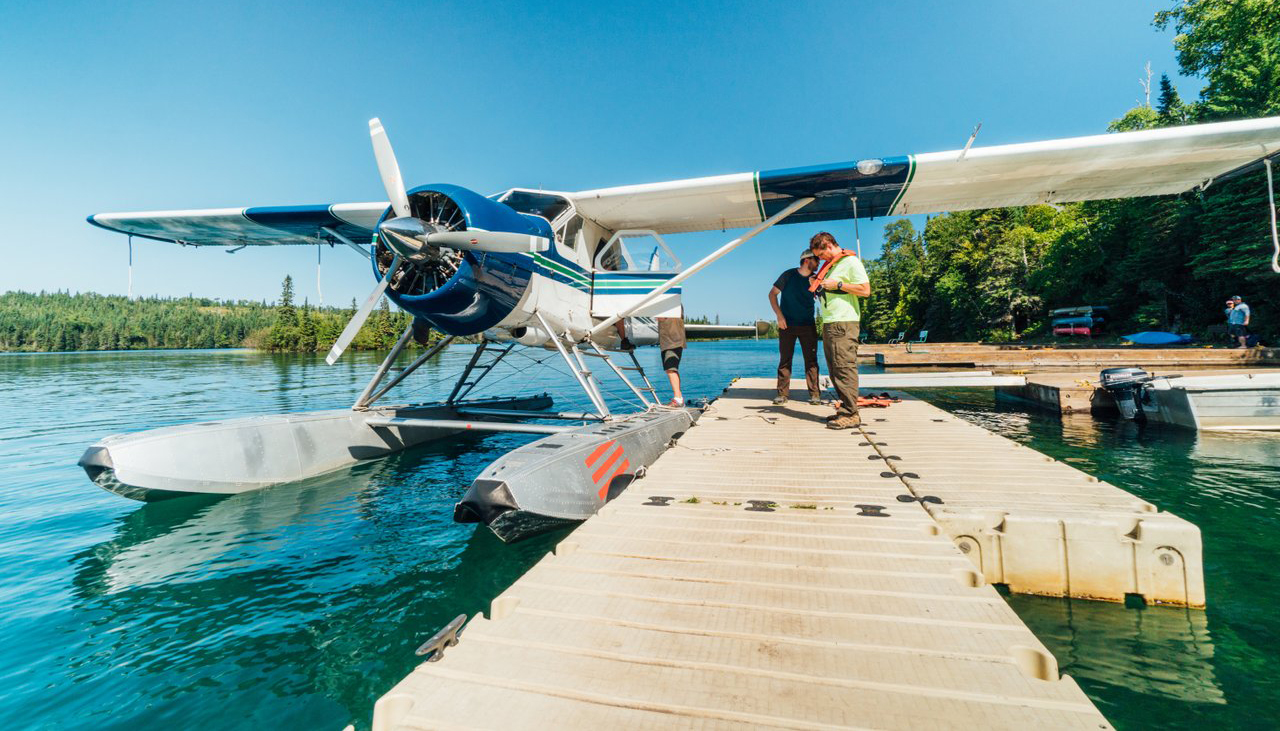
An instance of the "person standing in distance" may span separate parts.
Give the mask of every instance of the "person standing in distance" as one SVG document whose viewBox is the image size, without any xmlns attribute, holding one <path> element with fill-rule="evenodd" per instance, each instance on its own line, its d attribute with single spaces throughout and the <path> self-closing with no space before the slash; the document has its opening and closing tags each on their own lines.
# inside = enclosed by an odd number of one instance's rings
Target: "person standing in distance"
<svg viewBox="0 0 1280 731">
<path fill-rule="evenodd" d="M 857 339 L 859 334 L 861 307 L 860 297 L 868 297 L 871 291 L 869 279 L 864 266 L 855 253 L 842 249 L 832 234 L 824 231 L 814 235 L 810 241 L 811 251 L 823 262 L 810 287 L 819 293 L 819 309 L 823 325 L 822 336 L 829 374 L 839 399 L 836 413 L 828 418 L 828 429 L 847 429 L 861 425 L 858 409 Z"/>
<path fill-rule="evenodd" d="M 1248 328 L 1251 318 L 1251 312 L 1249 306 L 1243 302 L 1241 296 L 1237 295 L 1231 298 L 1231 306 L 1227 311 L 1229 326 L 1229 333 L 1237 339 L 1239 348 L 1248 348 Z"/>
<path fill-rule="evenodd" d="M 778 322 L 780 359 L 777 371 L 777 394 L 772 403 L 780 405 L 788 401 L 795 344 L 799 339 L 805 370 L 805 379 L 811 405 L 821 405 L 817 351 L 817 336 L 814 317 L 814 295 L 809 288 L 809 279 L 817 268 L 818 260 L 808 248 L 801 253 L 799 266 L 785 271 L 777 278 L 769 292 L 769 301 Z"/>
</svg>

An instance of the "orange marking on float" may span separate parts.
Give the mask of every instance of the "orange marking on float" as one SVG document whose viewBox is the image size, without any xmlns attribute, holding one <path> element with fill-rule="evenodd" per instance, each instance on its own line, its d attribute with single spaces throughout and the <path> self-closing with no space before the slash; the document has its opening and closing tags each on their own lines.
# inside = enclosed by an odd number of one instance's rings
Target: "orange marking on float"
<svg viewBox="0 0 1280 731">
<path fill-rule="evenodd" d="M 589 454 L 585 460 L 584 463 L 589 466 L 595 463 L 609 448 L 616 443 L 613 439 L 602 444 Z"/>
<path fill-rule="evenodd" d="M 616 450 L 602 463 L 592 477 L 593 482 L 598 483 L 609 469 L 624 453 L 624 449 L 622 445 L 618 445 Z"/>
</svg>

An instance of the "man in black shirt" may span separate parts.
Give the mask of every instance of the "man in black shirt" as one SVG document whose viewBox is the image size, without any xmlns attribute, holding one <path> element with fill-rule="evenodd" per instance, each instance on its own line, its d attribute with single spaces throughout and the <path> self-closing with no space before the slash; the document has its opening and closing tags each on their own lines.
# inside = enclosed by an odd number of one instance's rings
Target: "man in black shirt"
<svg viewBox="0 0 1280 731">
<path fill-rule="evenodd" d="M 779 330 L 780 359 L 777 374 L 777 394 L 772 403 L 783 404 L 788 400 L 791 377 L 791 369 L 796 339 L 800 341 L 805 367 L 805 374 L 810 403 L 816 405 L 821 404 L 817 352 L 817 336 L 814 317 L 814 296 L 809 289 L 809 279 L 817 269 L 818 261 L 808 248 L 802 251 L 799 267 L 784 271 L 777 279 L 769 292 L 769 302 L 776 316 Z"/>
</svg>

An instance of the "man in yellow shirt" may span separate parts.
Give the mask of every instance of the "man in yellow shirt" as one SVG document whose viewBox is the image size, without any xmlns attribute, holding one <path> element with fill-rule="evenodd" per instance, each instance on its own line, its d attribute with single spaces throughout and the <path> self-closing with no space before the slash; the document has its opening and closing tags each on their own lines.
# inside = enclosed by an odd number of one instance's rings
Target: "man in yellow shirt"
<svg viewBox="0 0 1280 731">
<path fill-rule="evenodd" d="M 842 249 L 831 234 L 824 231 L 813 236 L 810 241 L 811 250 L 824 263 L 816 276 L 815 286 L 821 293 L 819 299 L 819 312 L 822 323 L 823 344 L 830 377 L 840 402 L 836 414 L 828 418 L 828 429 L 848 429 L 861 424 L 857 409 L 858 387 L 857 358 L 857 340 L 860 326 L 861 298 L 870 296 L 870 282 L 864 266 L 856 254 Z"/>
</svg>

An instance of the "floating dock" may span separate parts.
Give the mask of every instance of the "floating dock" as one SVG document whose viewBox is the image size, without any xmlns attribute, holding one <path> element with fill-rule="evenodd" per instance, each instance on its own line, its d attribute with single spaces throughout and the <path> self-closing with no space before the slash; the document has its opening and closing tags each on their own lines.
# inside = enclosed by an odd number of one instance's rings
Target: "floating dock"
<svg viewBox="0 0 1280 731">
<path fill-rule="evenodd" d="M 1113 396 L 1099 384 L 1099 371 L 1083 371 L 1079 372 L 1055 372 L 1026 375 L 1022 384 L 992 381 L 990 385 L 995 387 L 997 397 L 1031 404 L 1064 414 L 1109 414 L 1117 411 Z M 1268 374 L 1277 372 L 1276 368 L 1256 369 L 1183 369 L 1178 370 L 1179 374 L 1187 376 L 1221 375 Z M 1164 368 L 1152 371 L 1152 375 L 1170 375 Z M 909 378 L 908 374 L 893 374 L 898 378 Z M 990 374 L 990 371 L 979 371 L 974 373 Z M 963 372 L 953 374 L 958 378 Z"/>
<path fill-rule="evenodd" d="M 1061 368 L 1098 370 L 1109 367 L 1134 366 L 1149 370 L 1176 367 L 1231 367 L 1235 368 L 1280 365 L 1280 348 L 1252 348 L 1246 349 L 1183 347 L 1155 348 L 1121 347 L 1102 348 L 1072 347 L 988 346 L 960 344 L 921 344 L 910 346 L 874 346 L 875 364 L 885 367 L 925 367 L 1021 369 L 1032 368 Z"/>
<path fill-rule="evenodd" d="M 1128 594 L 1195 606 L 1203 605 L 1198 529 L 1125 492 L 919 401 L 907 399 L 886 409 L 865 409 L 862 429 L 834 431 L 823 428 L 827 409 L 799 403 L 771 406 L 772 380 L 737 381 L 650 471 L 589 519 L 466 625 L 458 643 L 396 685 L 376 703 L 372 729 L 485 728 L 1009 728 L 1110 728 L 1107 721 L 991 585 L 996 579 L 1017 591 L 1119 599 Z"/>
</svg>

